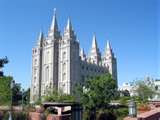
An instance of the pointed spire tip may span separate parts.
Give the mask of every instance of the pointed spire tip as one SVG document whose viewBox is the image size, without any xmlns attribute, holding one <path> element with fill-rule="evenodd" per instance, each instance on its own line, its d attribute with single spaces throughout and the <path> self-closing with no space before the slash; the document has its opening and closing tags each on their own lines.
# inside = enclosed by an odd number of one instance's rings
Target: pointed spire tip
<svg viewBox="0 0 160 120">
<path fill-rule="evenodd" d="M 40 45 L 43 40 L 43 34 L 42 30 L 40 30 L 38 38 L 38 43 L 36 44 Z"/>
<path fill-rule="evenodd" d="M 43 37 L 43 33 L 41 29 L 39 33 L 39 38 L 42 38 Z"/>
<path fill-rule="evenodd" d="M 72 30 L 72 26 L 70 17 L 68 17 L 68 19 L 66 29 L 71 30 Z"/>
<path fill-rule="evenodd" d="M 94 32 L 93 37 L 92 44 L 92 48 L 97 48 L 97 45 L 96 36 Z"/>
<path fill-rule="evenodd" d="M 111 49 L 110 41 L 108 39 L 107 42 L 107 49 Z"/>
<path fill-rule="evenodd" d="M 54 8 L 54 14 L 52 20 L 51 27 L 50 28 L 51 30 L 55 30 L 56 29 L 57 31 L 58 27 L 56 16 L 56 8 Z"/>
<path fill-rule="evenodd" d="M 56 8 L 54 8 L 54 14 L 56 14 Z"/>
</svg>

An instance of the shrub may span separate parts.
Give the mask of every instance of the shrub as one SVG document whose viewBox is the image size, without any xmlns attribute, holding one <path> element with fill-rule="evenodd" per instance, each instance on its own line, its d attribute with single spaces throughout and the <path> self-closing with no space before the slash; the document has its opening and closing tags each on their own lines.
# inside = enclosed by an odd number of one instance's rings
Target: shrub
<svg viewBox="0 0 160 120">
<path fill-rule="evenodd" d="M 75 102 L 75 100 L 76 100 L 74 96 L 63 93 L 60 91 L 59 93 L 57 90 L 53 90 L 53 91 L 48 93 L 48 95 L 44 96 L 43 99 L 44 102 Z"/>
<path fill-rule="evenodd" d="M 117 118 L 117 117 L 114 112 L 108 111 L 103 111 L 99 113 L 97 117 L 97 120 L 116 120 Z"/>
<path fill-rule="evenodd" d="M 23 112 L 15 112 L 11 113 L 12 115 L 12 120 L 27 120 L 28 114 L 29 113 Z M 3 120 L 8 120 L 9 118 L 9 112 L 4 112 L 2 119 Z"/>
</svg>

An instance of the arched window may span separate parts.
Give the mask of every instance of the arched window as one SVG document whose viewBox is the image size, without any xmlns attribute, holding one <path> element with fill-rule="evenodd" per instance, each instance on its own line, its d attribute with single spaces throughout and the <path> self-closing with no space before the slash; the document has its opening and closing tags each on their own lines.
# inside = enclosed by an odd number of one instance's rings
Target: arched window
<svg viewBox="0 0 160 120">
<path fill-rule="evenodd" d="M 37 73 L 37 69 L 35 67 L 34 69 L 34 75 L 38 74 Z"/>
<path fill-rule="evenodd" d="M 84 66 L 82 64 L 82 69 L 84 69 Z"/>
<path fill-rule="evenodd" d="M 66 79 L 66 75 L 65 71 L 62 75 L 62 81 L 65 81 Z"/>
<path fill-rule="evenodd" d="M 48 81 L 49 79 L 49 66 L 47 66 L 45 70 L 45 81 Z"/>
<path fill-rule="evenodd" d="M 35 90 L 35 85 L 33 88 L 33 93 Z"/>
<path fill-rule="evenodd" d="M 34 65 L 37 65 L 37 59 L 34 60 Z"/>
<path fill-rule="evenodd" d="M 36 77 L 34 77 L 34 82 L 33 80 L 34 84 L 36 81 Z"/>
<path fill-rule="evenodd" d="M 49 63 L 49 54 L 50 54 L 48 50 L 45 56 L 45 62 L 46 64 Z"/>
<path fill-rule="evenodd" d="M 86 67 L 87 72 L 88 71 L 88 67 Z"/>
<path fill-rule="evenodd" d="M 63 60 L 66 59 L 66 52 L 64 51 L 62 55 L 62 58 Z"/>
<path fill-rule="evenodd" d="M 82 74 L 81 80 L 82 84 L 84 84 L 85 78 L 84 74 L 83 76 Z"/>
<path fill-rule="evenodd" d="M 65 71 L 66 71 L 66 63 L 63 63 L 62 70 Z"/>
<path fill-rule="evenodd" d="M 52 87 L 52 83 L 50 82 L 49 88 L 51 89 Z"/>
</svg>

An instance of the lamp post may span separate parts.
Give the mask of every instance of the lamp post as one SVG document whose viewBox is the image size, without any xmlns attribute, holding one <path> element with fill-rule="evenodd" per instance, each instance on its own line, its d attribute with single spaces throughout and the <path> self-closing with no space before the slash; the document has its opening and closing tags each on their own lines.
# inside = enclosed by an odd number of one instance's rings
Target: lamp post
<svg viewBox="0 0 160 120">
<path fill-rule="evenodd" d="M 129 106 L 128 104 L 129 110 L 129 116 L 132 117 L 136 117 L 137 116 L 137 112 L 136 103 L 133 99 L 129 101 Z"/>
</svg>

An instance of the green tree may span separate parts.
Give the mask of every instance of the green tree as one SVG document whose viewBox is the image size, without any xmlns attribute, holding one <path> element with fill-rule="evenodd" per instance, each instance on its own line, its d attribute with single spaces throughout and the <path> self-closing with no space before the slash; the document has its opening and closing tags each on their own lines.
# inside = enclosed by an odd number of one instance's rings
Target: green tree
<svg viewBox="0 0 160 120">
<path fill-rule="evenodd" d="M 14 82 L 12 77 L 8 76 L 9 77 L 5 76 L 2 76 L 4 77 L 0 77 L 0 105 L 7 105 L 11 104 L 11 100 L 12 100 L 12 104 L 15 105 L 21 104 L 22 99 L 22 95 L 21 86 L 20 84 Z M 11 82 L 13 82 L 13 87 L 11 90 Z"/>
<path fill-rule="evenodd" d="M 3 77 L 3 71 L 1 71 L 4 66 L 4 64 L 7 64 L 9 62 L 7 57 L 6 57 L 2 59 L 0 59 L 0 70 L 1 68 L 0 73 L 0 77 Z"/>
<path fill-rule="evenodd" d="M 96 76 L 89 79 L 85 82 L 84 86 L 80 86 L 78 87 L 78 91 L 80 95 L 80 100 L 84 107 L 84 108 L 90 110 L 95 109 L 99 108 L 98 109 L 107 107 L 111 100 L 115 99 L 117 91 L 116 82 L 117 81 L 113 80 L 110 74 L 106 74 L 104 75 Z"/>
<path fill-rule="evenodd" d="M 23 92 L 23 96 L 24 104 L 27 104 L 25 105 L 29 104 L 30 100 L 30 88 L 27 89 L 27 90 Z"/>
<path fill-rule="evenodd" d="M 22 100 L 22 93 L 21 88 L 21 84 L 17 83 L 14 82 L 12 90 L 12 101 L 13 105 L 16 105 L 21 104 Z"/>
<path fill-rule="evenodd" d="M 135 85 L 136 90 L 135 91 L 137 94 L 140 100 L 140 101 L 144 103 L 148 101 L 148 99 L 153 97 L 156 93 L 155 91 L 152 87 L 152 86 L 147 85 L 144 81 L 137 81 Z"/>
<path fill-rule="evenodd" d="M 10 105 L 11 101 L 11 89 L 10 85 L 13 78 L 11 77 L 7 77 L 3 76 L 5 77 L 0 77 L 0 105 Z"/>
</svg>

